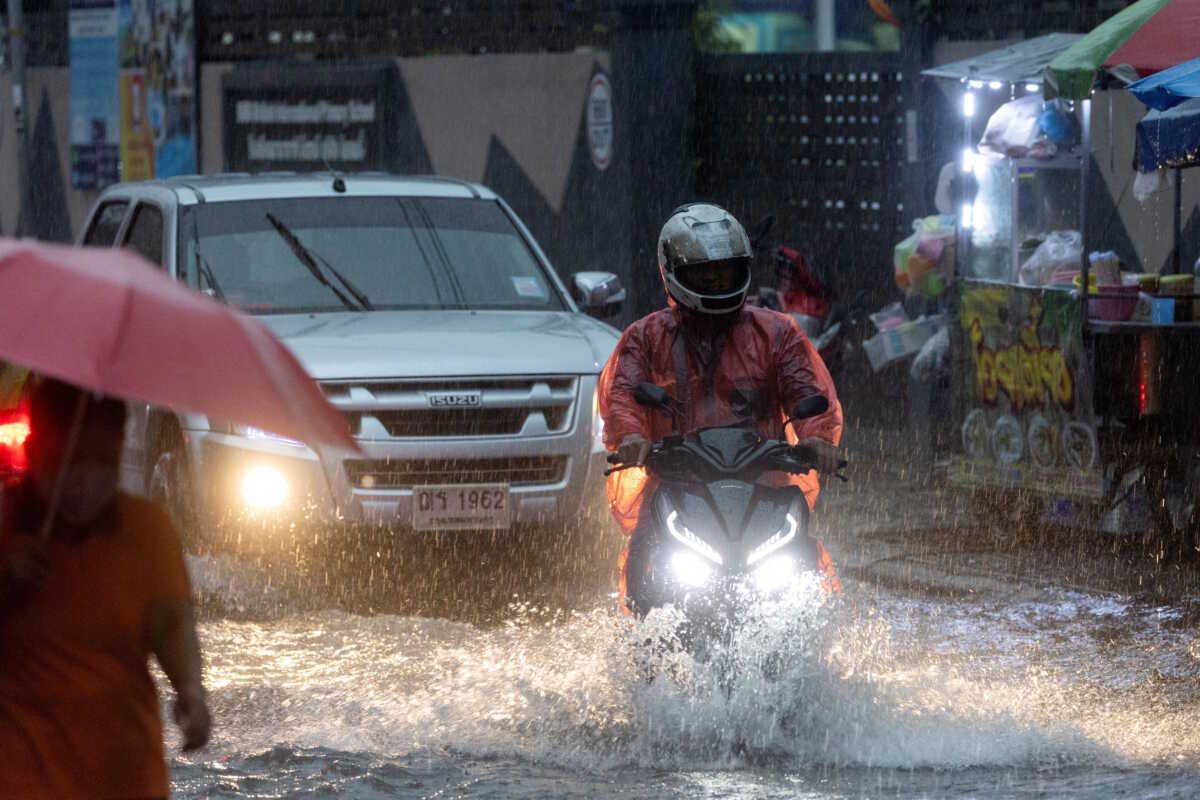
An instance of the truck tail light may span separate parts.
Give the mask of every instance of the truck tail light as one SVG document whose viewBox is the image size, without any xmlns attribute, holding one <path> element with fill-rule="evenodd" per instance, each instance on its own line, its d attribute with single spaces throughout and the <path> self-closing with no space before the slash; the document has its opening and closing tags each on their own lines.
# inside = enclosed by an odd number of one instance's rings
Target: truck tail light
<svg viewBox="0 0 1200 800">
<path fill-rule="evenodd" d="M 0 412 L 0 475 L 23 472 L 27 467 L 25 445 L 31 432 L 29 415 L 25 408 L 13 411 Z"/>
</svg>

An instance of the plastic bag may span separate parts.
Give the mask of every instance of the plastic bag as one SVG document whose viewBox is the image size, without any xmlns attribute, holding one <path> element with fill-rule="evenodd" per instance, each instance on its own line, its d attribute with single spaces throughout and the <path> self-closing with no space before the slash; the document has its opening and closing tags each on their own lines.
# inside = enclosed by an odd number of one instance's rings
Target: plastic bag
<svg viewBox="0 0 1200 800">
<path fill-rule="evenodd" d="M 932 383 L 938 375 L 943 374 L 947 367 L 950 347 L 949 328 L 943 327 L 922 345 L 910 368 L 910 377 L 915 380 L 927 383 Z"/>
<path fill-rule="evenodd" d="M 1061 99 L 1055 99 L 1046 103 L 1038 118 L 1039 129 L 1057 148 L 1068 148 L 1074 145 L 1078 138 L 1078 121 Z"/>
<path fill-rule="evenodd" d="M 937 297 L 953 278 L 955 259 L 955 217 L 951 215 L 931 215 L 913 221 L 914 233 L 895 246 L 893 259 L 895 278 L 898 287 L 909 292 L 918 292 L 930 297 Z"/>
<path fill-rule="evenodd" d="M 1021 284 L 1029 286 L 1042 286 L 1050 284 L 1055 273 L 1060 270 L 1079 269 L 1082 255 L 1082 239 L 1079 231 L 1055 231 L 1049 234 L 1046 239 L 1022 265 L 1019 270 L 1019 280 Z"/>
<path fill-rule="evenodd" d="M 869 318 L 880 333 L 899 328 L 902 324 L 910 320 L 900 302 L 894 302 L 876 312 L 869 314 Z"/>
<path fill-rule="evenodd" d="M 1053 155 L 1055 150 L 1053 143 L 1044 135 L 1039 124 L 1039 117 L 1043 110 L 1043 102 L 1040 96 L 1031 94 L 1006 103 L 995 112 L 989 120 L 978 148 L 981 153 L 1019 158 L 1028 156 L 1041 157 Z"/>
<path fill-rule="evenodd" d="M 919 234 L 915 232 L 895 246 L 893 253 L 894 276 L 897 286 L 902 289 L 910 288 L 911 280 L 907 270 L 908 261 L 915 254 L 920 238 Z"/>
<path fill-rule="evenodd" d="M 1133 188 L 1133 194 L 1139 203 L 1144 204 L 1157 192 L 1173 188 L 1174 182 L 1173 172 L 1162 169 L 1145 172 L 1137 172 L 1134 177 Z"/>
</svg>

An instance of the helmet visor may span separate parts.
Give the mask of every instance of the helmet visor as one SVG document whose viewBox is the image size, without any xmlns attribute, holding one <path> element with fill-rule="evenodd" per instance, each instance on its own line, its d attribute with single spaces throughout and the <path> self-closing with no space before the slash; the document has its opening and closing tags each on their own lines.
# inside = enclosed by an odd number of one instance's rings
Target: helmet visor
<svg viewBox="0 0 1200 800">
<path fill-rule="evenodd" d="M 675 270 L 675 278 L 687 289 L 703 297 L 718 297 L 738 292 L 746 286 L 749 278 L 749 258 L 732 258 L 681 266 Z"/>
</svg>

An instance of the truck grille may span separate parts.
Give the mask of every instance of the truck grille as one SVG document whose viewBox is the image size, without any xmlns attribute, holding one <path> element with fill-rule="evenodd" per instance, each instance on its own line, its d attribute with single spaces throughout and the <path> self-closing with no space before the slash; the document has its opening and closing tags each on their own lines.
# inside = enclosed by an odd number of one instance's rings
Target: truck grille
<svg viewBox="0 0 1200 800">
<path fill-rule="evenodd" d="M 570 429 L 577 396 L 577 380 L 572 377 L 535 377 L 531 378 L 437 381 L 354 382 L 324 383 L 322 388 L 332 404 L 343 412 L 353 434 L 364 439 L 398 438 L 508 437 L 562 434 Z M 447 394 L 467 395 L 473 403 L 468 406 L 433 407 L 429 398 Z"/>
<path fill-rule="evenodd" d="M 351 486 L 363 489 L 405 489 L 422 485 L 484 483 L 506 483 L 512 486 L 531 486 L 556 484 L 564 478 L 567 465 L 567 456 L 535 456 L 507 458 L 468 459 L 347 460 L 344 464 Z"/>
</svg>

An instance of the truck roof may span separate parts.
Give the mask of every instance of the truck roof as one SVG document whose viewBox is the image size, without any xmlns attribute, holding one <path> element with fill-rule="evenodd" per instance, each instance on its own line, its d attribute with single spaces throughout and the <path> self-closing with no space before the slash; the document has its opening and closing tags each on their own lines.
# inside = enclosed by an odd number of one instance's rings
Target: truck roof
<svg viewBox="0 0 1200 800">
<path fill-rule="evenodd" d="M 381 172 L 361 173 L 230 173 L 207 175 L 189 175 L 131 183 L 116 184 L 105 190 L 104 195 L 133 195 L 150 188 L 169 190 L 184 205 L 210 202 L 307 197 L 370 196 L 453 197 L 495 199 L 497 195 L 481 185 L 449 177 L 395 175 Z"/>
</svg>

